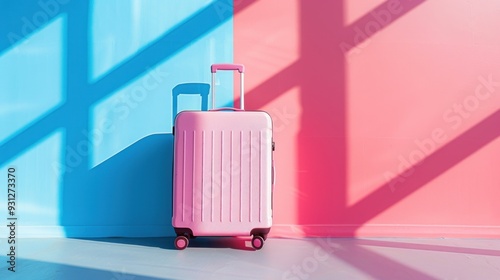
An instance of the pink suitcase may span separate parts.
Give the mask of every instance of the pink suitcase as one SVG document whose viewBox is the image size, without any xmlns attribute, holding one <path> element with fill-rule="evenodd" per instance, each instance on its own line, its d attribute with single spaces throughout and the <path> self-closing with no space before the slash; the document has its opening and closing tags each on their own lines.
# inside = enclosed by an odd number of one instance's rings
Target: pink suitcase
<svg viewBox="0 0 500 280">
<path fill-rule="evenodd" d="M 215 92 L 215 75 L 218 70 L 236 70 L 241 74 L 240 82 L 241 99 L 240 109 L 232 108 L 213 109 L 209 111 L 184 111 L 177 114 L 174 124 L 173 211 L 172 224 L 177 235 L 175 245 L 177 249 L 185 249 L 189 243 L 189 238 L 197 236 L 252 236 L 252 246 L 256 249 L 261 249 L 272 225 L 272 195 L 274 180 L 273 154 L 274 148 L 271 117 L 265 111 L 244 111 L 244 66 L 235 64 L 215 64 L 211 66 L 212 78 L 212 108 L 214 108 Z"/>
</svg>

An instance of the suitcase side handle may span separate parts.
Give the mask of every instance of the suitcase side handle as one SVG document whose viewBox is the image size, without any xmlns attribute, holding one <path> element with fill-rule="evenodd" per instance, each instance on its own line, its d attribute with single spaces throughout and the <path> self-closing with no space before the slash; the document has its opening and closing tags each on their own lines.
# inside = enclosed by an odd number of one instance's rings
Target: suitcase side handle
<svg viewBox="0 0 500 280">
<path fill-rule="evenodd" d="M 244 72 L 245 68 L 244 65 L 240 64 L 214 64 L 211 66 L 212 78 L 211 84 L 212 98 L 212 110 L 216 109 L 215 108 L 215 77 L 217 70 L 227 70 L 238 71 L 240 74 L 240 110 L 244 110 Z"/>
</svg>

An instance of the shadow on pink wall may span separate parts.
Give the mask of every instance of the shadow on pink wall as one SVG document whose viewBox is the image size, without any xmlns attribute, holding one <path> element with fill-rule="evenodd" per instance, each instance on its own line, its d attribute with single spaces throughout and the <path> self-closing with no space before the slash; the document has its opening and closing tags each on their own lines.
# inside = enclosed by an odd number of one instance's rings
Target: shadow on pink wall
<svg viewBox="0 0 500 280">
<path fill-rule="evenodd" d="M 411 166 L 352 205 L 348 204 L 348 190 L 347 173 L 348 159 L 347 152 L 349 148 L 346 113 L 347 102 L 346 75 L 346 53 L 361 45 L 372 36 L 406 15 L 425 2 L 425 0 L 401 1 L 388 0 L 379 5 L 365 15 L 346 26 L 344 15 L 344 1 L 299 1 L 300 58 L 250 90 L 246 96 L 248 108 L 255 109 L 264 107 L 295 87 L 299 87 L 301 108 L 300 127 L 295 146 L 298 151 L 295 171 L 298 186 L 296 224 L 300 230 L 289 235 L 355 236 L 359 234 L 359 229 L 372 219 L 412 194 L 428 183 L 456 165 L 475 152 L 494 140 L 499 136 L 500 111 L 496 111 L 426 157 L 424 161 L 416 166 Z M 287 161 L 287 155 L 277 153 L 278 179 L 277 190 L 284 190 L 279 184 L 279 177 L 292 175 L 280 173 L 279 164 Z M 238 27 L 246 24 L 236 16 L 235 25 L 236 42 L 238 39 Z M 360 34 L 358 26 L 366 27 L 370 32 Z M 236 60 L 240 55 L 245 50 L 235 49 Z M 374 25 L 375 16 L 383 17 Z M 250 62 L 249 70 L 258 62 Z M 236 5 L 235 13 L 242 9 Z M 243 1 L 247 4 L 260 1 Z M 281 146 L 277 139 L 277 150 Z M 385 17 L 389 11 L 391 16 Z M 287 235 L 281 232 L 277 235 Z"/>
</svg>

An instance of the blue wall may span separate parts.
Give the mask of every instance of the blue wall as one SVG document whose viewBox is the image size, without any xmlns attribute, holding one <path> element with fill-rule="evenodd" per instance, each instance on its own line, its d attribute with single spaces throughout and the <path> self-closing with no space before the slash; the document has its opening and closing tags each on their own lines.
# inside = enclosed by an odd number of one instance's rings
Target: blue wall
<svg viewBox="0 0 500 280">
<path fill-rule="evenodd" d="M 0 173 L 5 185 L 8 167 L 16 167 L 18 236 L 152 236 L 173 235 L 171 220 L 172 119 L 175 114 L 172 110 L 175 101 L 178 110 L 202 108 L 200 97 L 196 95 L 171 95 L 176 86 L 187 91 L 208 90 L 206 84 L 210 83 L 209 65 L 218 62 L 231 62 L 233 58 L 233 42 L 232 1 L 218 1 L 194 0 L 185 3 L 181 1 L 131 1 L 117 0 L 95 1 L 42 0 L 38 1 L 1 1 L 0 7 Z M 230 104 L 232 99 L 232 76 L 226 73 L 220 76 L 217 100 L 217 106 Z M 0 219 L 7 219 L 7 191 L 3 186 L 0 195 Z M 1 228 L 0 235 L 7 236 L 6 228 Z"/>
</svg>

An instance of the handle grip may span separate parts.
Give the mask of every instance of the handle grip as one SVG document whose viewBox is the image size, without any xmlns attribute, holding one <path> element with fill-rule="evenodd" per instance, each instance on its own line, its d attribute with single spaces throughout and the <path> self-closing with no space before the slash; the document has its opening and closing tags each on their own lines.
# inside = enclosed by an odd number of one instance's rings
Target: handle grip
<svg viewBox="0 0 500 280">
<path fill-rule="evenodd" d="M 212 78 L 211 84 L 212 96 L 212 110 L 215 109 L 215 77 L 217 70 L 237 70 L 240 74 L 240 110 L 244 110 L 244 65 L 240 64 L 214 64 L 211 66 Z"/>
<path fill-rule="evenodd" d="M 240 73 L 244 73 L 245 68 L 244 65 L 240 64 L 213 64 L 211 67 L 211 72 L 216 74 L 217 70 L 231 70 L 235 71 L 236 70 Z"/>
</svg>

